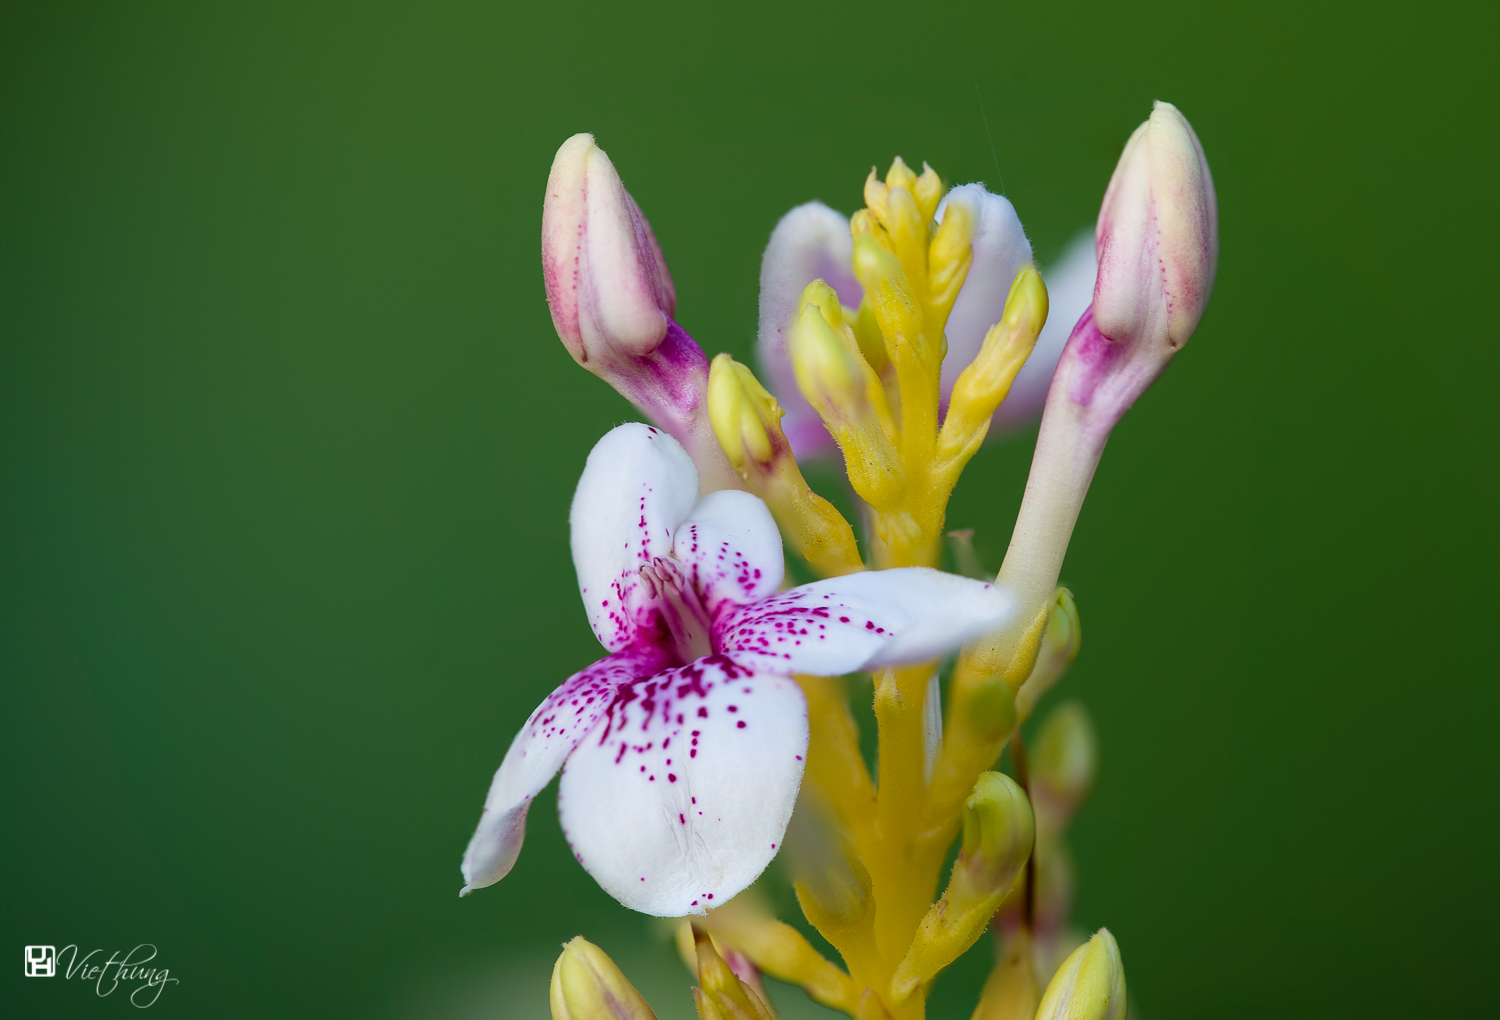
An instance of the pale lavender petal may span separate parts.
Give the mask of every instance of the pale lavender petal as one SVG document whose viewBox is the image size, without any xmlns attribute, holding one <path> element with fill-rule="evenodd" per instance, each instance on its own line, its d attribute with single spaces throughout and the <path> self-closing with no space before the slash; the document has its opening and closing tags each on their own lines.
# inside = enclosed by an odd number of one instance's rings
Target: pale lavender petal
<svg viewBox="0 0 1500 1020">
<path fill-rule="evenodd" d="M 820 278 L 833 287 L 845 305 L 858 308 L 863 293 L 852 271 L 852 243 L 848 218 L 819 202 L 810 202 L 792 209 L 776 224 L 763 257 L 760 280 L 758 351 L 765 382 L 787 414 L 781 423 L 796 456 L 802 457 L 834 452 L 833 441 L 798 387 L 787 350 L 787 328 L 796 310 L 796 303 L 808 283 Z"/>
<path fill-rule="evenodd" d="M 889 665 L 920 662 L 941 657 L 966 641 L 1002 624 L 1012 610 L 1013 598 L 993 585 L 928 568 L 913 567 L 856 573 L 820 581 L 771 596 L 726 616 L 714 626 L 715 650 L 737 662 L 759 670 L 829 676 Z"/>
<path fill-rule="evenodd" d="M 978 353 L 988 328 L 1000 321 L 1010 289 L 1019 270 L 1032 261 L 1032 251 L 1014 207 L 1006 197 L 989 193 L 981 183 L 975 183 L 952 188 L 940 203 L 935 218 L 940 222 L 950 204 L 961 203 L 967 207 L 975 224 L 973 262 L 950 315 L 946 329 L 948 348 L 941 371 L 942 393 L 946 399 L 959 375 Z"/>
<path fill-rule="evenodd" d="M 1038 418 L 1044 405 L 1054 372 L 1071 331 L 1092 300 L 1097 269 L 1093 229 L 1086 229 L 1072 239 L 1054 265 L 1041 273 L 1048 290 L 1049 313 L 1046 323 L 1029 358 L 1016 377 L 1009 394 L 996 413 L 991 435 L 997 435 Z"/>
<path fill-rule="evenodd" d="M 670 553 L 673 535 L 692 509 L 698 492 L 698 475 L 691 458 L 677 441 L 659 429 L 639 423 L 626 423 L 607 433 L 592 450 L 574 496 L 570 515 L 572 555 L 590 625 L 605 648 L 618 652 L 633 642 L 645 600 L 637 570 Z"/>
<path fill-rule="evenodd" d="M 551 780 L 571 752 L 606 715 L 619 689 L 640 677 L 654 675 L 670 664 L 664 652 L 650 648 L 637 648 L 612 655 L 573 675 L 553 692 L 531 716 L 513 740 L 488 792 L 480 823 L 465 852 L 461 868 L 466 883 L 460 895 L 498 882 L 512 869 L 523 843 L 526 813 L 533 798 Z"/>
<path fill-rule="evenodd" d="M 780 535 L 766 506 L 758 497 L 742 491 L 722 490 L 701 498 L 688 519 L 677 530 L 674 542 L 674 557 L 682 564 L 712 621 L 724 612 L 771 594 L 779 588 L 785 571 Z"/>
<path fill-rule="evenodd" d="M 728 900 L 755 880 L 780 847 L 799 789 L 808 740 L 805 702 L 796 683 L 784 675 L 757 675 L 721 657 L 710 657 L 634 684 L 615 699 L 605 723 L 568 758 L 559 790 L 559 808 L 564 832 L 577 859 L 605 890 L 626 906 L 651 915 L 673 917 L 701 913 Z"/>
</svg>

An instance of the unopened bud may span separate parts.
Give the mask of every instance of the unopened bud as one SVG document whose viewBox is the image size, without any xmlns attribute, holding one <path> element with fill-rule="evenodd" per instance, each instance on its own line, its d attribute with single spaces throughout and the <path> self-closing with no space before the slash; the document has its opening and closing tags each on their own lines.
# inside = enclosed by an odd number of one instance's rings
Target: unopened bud
<svg viewBox="0 0 1500 1020">
<path fill-rule="evenodd" d="M 759 994 L 738 976 L 717 950 L 708 934 L 700 929 L 693 930 L 696 947 L 698 986 L 693 989 L 694 1000 L 701 1020 L 774 1020 L 774 1015 Z"/>
<path fill-rule="evenodd" d="M 1033 747 L 1031 763 L 1031 786 L 1039 812 L 1051 828 L 1063 826 L 1091 792 L 1098 772 L 1098 746 L 1094 727 L 1081 702 L 1071 701 L 1060 705 L 1049 714 Z"/>
<path fill-rule="evenodd" d="M 988 431 L 992 417 L 1009 392 L 1013 381 L 1029 357 L 1048 315 L 1048 299 L 1045 285 L 1034 267 L 1027 263 L 1015 276 L 1000 321 L 989 329 L 975 358 L 960 374 L 952 390 L 949 415 L 944 422 L 939 443 L 939 457 L 956 482 L 956 474 L 979 447 Z M 943 223 L 962 217 L 962 205 L 953 205 Z"/>
<path fill-rule="evenodd" d="M 962 846 L 943 897 L 928 911 L 891 983 L 897 1002 L 931 980 L 976 941 L 1024 868 L 1034 846 L 1035 828 L 1031 807 L 1025 793 L 1011 778 L 996 772 L 982 773 L 965 803 Z"/>
<path fill-rule="evenodd" d="M 655 1020 L 655 1015 L 642 997 L 601 949 L 579 936 L 566 944 L 554 967 L 551 981 L 550 1000 L 553 1020 Z"/>
<path fill-rule="evenodd" d="M 624 187 L 611 161 L 590 134 L 580 133 L 567 140 L 557 152 L 549 177 L 543 213 L 543 264 L 548 303 L 559 335 L 576 360 L 585 367 L 613 353 L 648 354 L 662 342 L 675 309 L 675 291 L 661 251 L 645 217 Z"/>
<path fill-rule="evenodd" d="M 987 772 L 980 775 L 973 792 L 964 805 L 962 844 L 956 868 L 961 866 L 967 882 L 974 888 L 1004 892 L 1010 888 L 1030 854 L 1034 839 L 1033 815 L 1026 793 L 1009 777 L 999 772 Z"/>
<path fill-rule="evenodd" d="M 1036 976 L 1031 936 L 1023 927 L 1018 929 L 1006 938 L 1004 957 L 996 964 L 982 991 L 979 1002 L 970 1020 L 1034 1020 L 1040 993 Z"/>
<path fill-rule="evenodd" d="M 1149 119 L 1137 129 L 1126 144 L 1103 201 L 1095 231 L 1099 265 L 1094 301 L 1094 320 L 1102 334 L 1114 342 L 1142 345 L 1143 353 L 1164 361 L 1188 341 L 1199 321 L 1212 288 L 1218 255 L 1217 207 L 1211 174 L 1201 146 L 1187 119 L 1170 103 L 1157 102 Z"/>
<path fill-rule="evenodd" d="M 915 300 L 901 260 L 889 250 L 872 234 L 857 234 L 854 239 L 853 267 L 892 358 L 904 350 L 919 359 L 919 363 L 935 371 L 942 350 L 922 334 L 922 313 Z M 940 335 L 935 343 L 942 343 Z"/>
<path fill-rule="evenodd" d="M 1048 986 L 1036 1013 L 1036 1020 L 1123 1020 L 1127 1010 L 1125 977 L 1117 943 L 1108 930 L 1101 928 L 1089 941 L 1074 951 L 1060 966 Z"/>
<path fill-rule="evenodd" d="M 924 161 L 923 172 L 916 180 L 911 189 L 924 222 L 930 222 L 943 196 L 943 186 L 941 177 Z"/>
<path fill-rule="evenodd" d="M 817 299 L 820 295 L 816 289 L 821 281 L 815 281 L 804 293 L 804 299 L 791 327 L 788 346 L 799 387 L 807 399 L 825 420 L 850 418 L 858 415 L 863 410 L 865 386 L 861 371 L 834 326 L 842 324 L 841 310 L 837 321 L 831 323 Z"/>
<path fill-rule="evenodd" d="M 542 254 L 547 299 L 557 333 L 577 363 L 605 380 L 687 449 L 698 468 L 701 492 L 741 486 L 717 445 L 706 412 L 707 358 L 695 340 L 674 319 L 676 295 L 663 255 L 646 219 L 621 182 L 611 162 L 589 134 L 577 134 L 558 150 L 549 178 L 543 213 Z"/>
<path fill-rule="evenodd" d="M 716 438 L 734 468 L 743 476 L 752 465 L 770 464 L 776 449 L 767 427 L 780 433 L 778 422 L 782 415 L 781 409 L 748 368 L 721 353 L 711 363 L 708 390 L 709 416 Z"/>
<path fill-rule="evenodd" d="M 1075 599 L 1067 588 L 1060 587 L 1055 590 L 1053 603 L 1049 610 L 1036 661 L 1016 696 L 1017 713 L 1022 721 L 1028 718 L 1041 697 L 1049 691 L 1064 674 L 1079 652 L 1081 644 L 1081 620 Z"/>
</svg>

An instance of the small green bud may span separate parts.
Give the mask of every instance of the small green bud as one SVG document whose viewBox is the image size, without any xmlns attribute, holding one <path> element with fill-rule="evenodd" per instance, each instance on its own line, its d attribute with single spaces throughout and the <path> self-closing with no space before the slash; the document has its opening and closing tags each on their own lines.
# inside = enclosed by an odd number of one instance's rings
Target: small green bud
<svg viewBox="0 0 1500 1020">
<path fill-rule="evenodd" d="M 1083 705 L 1077 701 L 1069 701 L 1060 705 L 1049 714 L 1034 745 L 1031 767 L 1031 786 L 1043 827 L 1055 831 L 1064 827 L 1092 790 L 1097 775 L 1099 751 L 1094 727 Z"/>
<path fill-rule="evenodd" d="M 1017 693 L 1016 699 L 1018 716 L 1023 720 L 1029 718 L 1037 702 L 1064 674 L 1077 655 L 1081 645 L 1081 621 L 1076 603 L 1070 591 L 1060 586 L 1054 594 L 1053 603 L 1049 611 L 1037 659 L 1029 675 Z"/>
<path fill-rule="evenodd" d="M 1107 929 L 1101 928 L 1088 942 L 1078 948 L 1063 962 L 1049 984 L 1036 1013 L 1036 1020 L 1124 1020 L 1127 1006 L 1125 977 L 1117 943 Z"/>
<path fill-rule="evenodd" d="M 993 914 L 1020 875 L 1033 849 L 1035 830 L 1031 807 L 1024 791 L 1010 778 L 994 771 L 981 774 L 964 806 L 963 844 L 943 897 L 929 909 L 892 981 L 892 990 L 898 1002 L 932 979 L 971 946 L 983 932 Z"/>
</svg>

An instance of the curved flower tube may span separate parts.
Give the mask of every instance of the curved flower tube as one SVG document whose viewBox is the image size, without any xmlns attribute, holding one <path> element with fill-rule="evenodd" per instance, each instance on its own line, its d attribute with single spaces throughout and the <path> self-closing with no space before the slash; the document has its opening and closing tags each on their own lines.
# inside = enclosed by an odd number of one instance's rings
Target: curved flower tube
<svg viewBox="0 0 1500 1020">
<path fill-rule="evenodd" d="M 921 567 L 861 572 L 778 592 L 783 578 L 782 542 L 764 502 L 743 491 L 721 490 L 699 499 L 697 469 L 680 443 L 656 428 L 632 422 L 610 431 L 591 452 L 571 509 L 572 551 L 590 627 L 610 654 L 566 680 L 536 710 L 513 741 L 489 791 L 481 821 L 463 859 L 464 893 L 500 881 L 518 859 L 529 803 L 561 768 L 559 803 L 562 825 L 574 855 L 607 892 L 630 908 L 660 916 L 701 914 L 750 885 L 777 852 L 796 800 L 808 742 L 806 704 L 793 674 L 830 675 L 934 659 L 1006 620 L 1012 600 L 995 586 Z"/>
<path fill-rule="evenodd" d="M 787 349 L 787 331 L 803 289 L 815 279 L 822 279 L 835 289 L 842 304 L 857 309 L 864 294 L 851 269 L 852 245 L 848 218 L 818 201 L 796 207 L 778 221 L 763 256 L 760 283 L 758 353 L 770 387 L 786 413 L 781 424 L 797 457 L 832 454 L 836 447 L 816 413 L 798 390 Z M 1032 250 L 1011 202 L 975 183 L 949 189 L 934 217 L 939 222 L 952 202 L 966 204 L 976 227 L 973 238 L 973 262 L 948 319 L 941 382 L 945 405 L 959 374 L 977 356 L 988 328 L 1000 320 L 1017 271 L 1032 260 Z M 1073 239 L 1053 265 L 1043 272 L 1052 311 L 1032 353 L 993 418 L 992 437 L 1035 419 L 1043 407 L 1054 370 L 1074 324 L 1093 298 L 1096 270 L 1093 233 Z"/>
</svg>

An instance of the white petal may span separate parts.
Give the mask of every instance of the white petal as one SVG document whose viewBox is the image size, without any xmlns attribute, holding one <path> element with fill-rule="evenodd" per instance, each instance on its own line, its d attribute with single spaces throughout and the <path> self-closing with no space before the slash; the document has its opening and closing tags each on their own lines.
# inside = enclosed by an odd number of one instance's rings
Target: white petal
<svg viewBox="0 0 1500 1020">
<path fill-rule="evenodd" d="M 717 618 L 724 609 L 753 602 L 779 589 L 785 571 L 780 535 L 764 502 L 748 492 L 724 489 L 700 499 L 688 519 L 677 530 L 673 548 L 675 558 L 682 563 L 712 620 Z"/>
<path fill-rule="evenodd" d="M 1013 610 L 1013 597 L 993 585 L 928 568 L 913 567 L 856 573 L 812 583 L 767 598 L 726 616 L 715 630 L 715 648 L 719 653 L 754 669 L 818 675 L 832 675 L 939 658 L 970 639 L 1000 625 Z"/>
<path fill-rule="evenodd" d="M 656 558 L 668 555 L 676 529 L 686 519 L 697 498 L 698 476 L 691 458 L 677 441 L 658 428 L 629 422 L 608 432 L 591 451 L 573 499 L 570 517 L 572 554 L 589 623 L 599 640 L 612 652 L 628 647 L 636 633 L 636 613 L 644 597 L 636 570 Z"/>
<path fill-rule="evenodd" d="M 607 714 L 620 686 L 660 671 L 667 663 L 663 654 L 653 649 L 634 649 L 604 658 L 569 678 L 545 699 L 514 738 L 488 792 L 480 823 L 464 854 L 462 870 L 466 883 L 460 895 L 498 882 L 512 869 L 522 846 L 526 813 L 532 799 L 551 780 L 573 749 Z"/>
<path fill-rule="evenodd" d="M 607 728 L 583 743 L 568 760 L 558 794 L 563 830 L 576 857 L 605 890 L 629 908 L 659 916 L 701 914 L 743 890 L 760 874 L 779 848 L 799 790 L 808 740 L 805 702 L 795 682 L 785 676 L 755 675 L 720 657 L 710 657 L 633 685 L 634 699 L 620 698 Z"/>
<path fill-rule="evenodd" d="M 1019 270 L 1032 260 L 1032 249 L 1013 206 L 1008 199 L 988 192 L 982 184 L 974 183 L 951 189 L 940 204 L 935 217 L 940 222 L 949 204 L 962 203 L 968 207 L 976 225 L 973 262 L 949 318 L 946 329 L 948 348 L 942 367 L 941 383 L 943 395 L 949 394 L 958 376 L 977 354 L 988 329 L 1000 320 L 1009 291 Z"/>
<path fill-rule="evenodd" d="M 848 218 L 818 201 L 796 207 L 779 220 L 763 256 L 760 279 L 758 352 L 766 383 L 787 413 L 781 424 L 798 458 L 833 451 L 833 441 L 798 387 L 787 351 L 787 329 L 802 291 L 813 279 L 822 279 L 835 289 L 844 305 L 858 308 L 863 292 L 852 272 L 852 242 Z"/>
<path fill-rule="evenodd" d="M 1038 417 L 1044 405 L 1054 371 L 1070 333 L 1092 301 L 1097 271 L 1095 242 L 1092 229 L 1085 229 L 1071 240 L 1055 264 L 1042 273 L 1048 292 L 1049 313 L 1047 321 L 1029 358 L 1018 374 L 1007 397 L 994 416 L 994 435 Z"/>
</svg>

